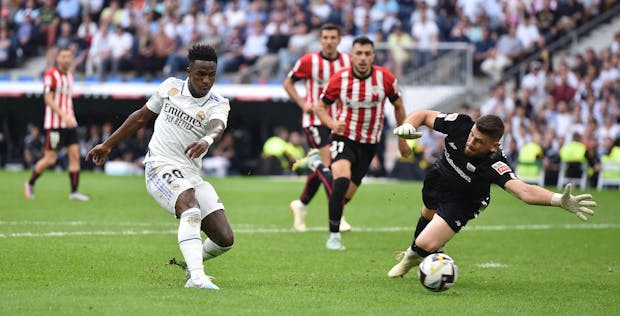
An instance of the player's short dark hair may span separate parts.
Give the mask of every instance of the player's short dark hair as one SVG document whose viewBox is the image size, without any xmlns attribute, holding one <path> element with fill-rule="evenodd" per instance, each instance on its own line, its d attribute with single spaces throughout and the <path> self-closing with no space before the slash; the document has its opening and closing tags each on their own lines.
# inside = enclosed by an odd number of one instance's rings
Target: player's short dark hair
<svg viewBox="0 0 620 316">
<path fill-rule="evenodd" d="M 364 45 L 371 45 L 374 49 L 374 43 L 372 40 L 365 36 L 363 36 L 355 38 L 352 44 L 353 47 L 355 44 Z"/>
<path fill-rule="evenodd" d="M 501 118 L 496 115 L 484 115 L 479 118 L 476 122 L 476 127 L 481 133 L 491 137 L 496 140 L 500 140 L 504 133 L 504 124 Z"/>
<path fill-rule="evenodd" d="M 188 54 L 188 60 L 190 64 L 197 60 L 207 61 L 211 61 L 217 63 L 218 56 L 216 51 L 211 45 L 205 44 L 195 44 L 189 49 Z"/>
<path fill-rule="evenodd" d="M 341 34 L 341 30 L 339 25 L 332 23 L 324 23 L 320 28 L 320 33 L 318 34 L 322 34 L 324 30 L 336 30 L 339 37 Z"/>
</svg>

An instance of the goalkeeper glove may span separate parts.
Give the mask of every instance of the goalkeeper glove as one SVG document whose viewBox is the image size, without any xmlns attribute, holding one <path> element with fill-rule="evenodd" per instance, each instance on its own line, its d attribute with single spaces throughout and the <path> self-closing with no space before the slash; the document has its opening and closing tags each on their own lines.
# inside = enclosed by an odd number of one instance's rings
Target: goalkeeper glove
<svg viewBox="0 0 620 316">
<path fill-rule="evenodd" d="M 393 129 L 393 134 L 396 135 L 401 138 L 406 139 L 416 139 L 422 137 L 422 133 L 420 132 L 416 132 L 416 128 L 412 125 L 408 123 L 405 123 Z"/>
<path fill-rule="evenodd" d="M 570 212 L 573 213 L 583 221 L 588 221 L 584 213 L 589 215 L 593 215 L 594 211 L 587 207 L 596 207 L 596 202 L 592 200 L 591 194 L 583 194 L 575 196 L 571 194 L 572 188 L 574 186 L 570 183 L 565 186 L 563 194 L 558 193 L 554 193 L 551 200 L 551 205 L 561 207 Z"/>
</svg>

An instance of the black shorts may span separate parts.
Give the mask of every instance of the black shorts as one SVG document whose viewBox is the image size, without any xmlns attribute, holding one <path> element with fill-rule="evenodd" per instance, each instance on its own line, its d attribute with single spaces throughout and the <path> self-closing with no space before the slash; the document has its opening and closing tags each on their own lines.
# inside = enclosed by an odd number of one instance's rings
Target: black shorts
<svg viewBox="0 0 620 316">
<path fill-rule="evenodd" d="M 358 186 L 361 184 L 362 179 L 366 174 L 369 168 L 370 164 L 376 153 L 377 149 L 377 144 L 366 144 L 353 141 L 345 137 L 338 135 L 332 135 L 332 140 L 330 148 L 332 163 L 338 160 L 344 159 L 351 162 L 351 181 Z"/>
<path fill-rule="evenodd" d="M 45 150 L 50 150 L 57 151 L 61 148 L 74 144 L 78 144 L 78 137 L 76 128 L 71 128 L 69 129 L 51 129 L 45 130 Z"/>
<path fill-rule="evenodd" d="M 331 130 L 327 126 L 321 125 L 312 125 L 304 128 L 307 138 L 308 142 L 311 148 L 322 148 L 330 143 L 330 138 Z"/>
<path fill-rule="evenodd" d="M 466 197 L 450 191 L 445 188 L 442 184 L 443 179 L 435 169 L 431 169 L 425 177 L 422 192 L 422 196 L 425 207 L 432 210 L 436 210 L 436 214 L 445 220 L 454 232 L 458 232 L 466 225 L 468 221 L 475 218 L 487 207 L 490 202 L 490 196 L 478 197 Z"/>
</svg>

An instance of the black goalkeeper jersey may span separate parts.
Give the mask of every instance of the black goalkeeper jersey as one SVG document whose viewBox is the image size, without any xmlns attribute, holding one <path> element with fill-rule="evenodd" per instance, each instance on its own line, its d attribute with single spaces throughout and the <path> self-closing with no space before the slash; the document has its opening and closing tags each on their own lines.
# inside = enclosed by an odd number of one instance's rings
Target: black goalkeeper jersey
<svg viewBox="0 0 620 316">
<path fill-rule="evenodd" d="M 446 135 L 444 142 L 445 147 L 441 157 L 433 164 L 434 172 L 429 172 L 429 176 L 439 177 L 435 183 L 439 183 L 444 197 L 450 196 L 455 199 L 480 199 L 489 196 L 491 182 L 503 188 L 506 182 L 512 179 L 516 179 L 516 176 L 509 166 L 501 148 L 484 157 L 466 157 L 464 151 L 467 140 L 474 122 L 470 116 L 456 113 L 439 113 L 434 123 L 434 129 Z"/>
</svg>

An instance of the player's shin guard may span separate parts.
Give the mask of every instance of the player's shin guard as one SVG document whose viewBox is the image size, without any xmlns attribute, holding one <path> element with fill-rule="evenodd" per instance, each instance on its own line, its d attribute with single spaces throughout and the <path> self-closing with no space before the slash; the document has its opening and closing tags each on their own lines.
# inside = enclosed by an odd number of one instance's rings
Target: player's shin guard
<svg viewBox="0 0 620 316">
<path fill-rule="evenodd" d="M 71 193 L 73 193 L 77 192 L 78 187 L 79 183 L 79 171 L 71 171 L 73 172 L 69 172 L 70 183 L 71 189 Z"/>
<path fill-rule="evenodd" d="M 418 237 L 423 230 L 430 222 L 430 220 L 422 216 L 420 216 L 414 234 L 413 242 Z"/>
<path fill-rule="evenodd" d="M 178 239 L 179 247 L 184 257 L 187 264 L 187 268 L 191 275 L 191 278 L 200 278 L 204 273 L 203 259 L 201 233 L 200 234 L 201 216 L 201 211 L 197 208 L 190 208 L 182 213 L 180 218 L 178 230 Z"/>
<path fill-rule="evenodd" d="M 412 247 L 410 249 L 422 258 L 424 258 L 431 254 L 430 252 L 423 249 L 419 247 L 414 243 Z M 407 255 L 411 254 L 409 253 L 411 252 L 407 251 Z"/>
<path fill-rule="evenodd" d="M 315 195 L 319 188 L 321 183 L 321 181 L 316 172 L 313 172 L 307 176 L 305 185 L 300 200 L 303 204 L 309 204 L 312 199 Z"/>
<path fill-rule="evenodd" d="M 203 244 L 203 260 L 205 261 L 211 259 L 212 259 L 223 254 L 229 250 L 234 246 L 232 245 L 225 247 L 220 246 L 211 240 L 207 238 Z"/>
<path fill-rule="evenodd" d="M 332 193 L 329 200 L 329 222 L 330 232 L 335 233 L 340 231 L 339 226 L 340 226 L 340 222 L 343 212 L 345 195 L 348 189 L 349 184 L 350 180 L 346 178 L 339 178 L 334 180 L 334 184 Z"/>
<path fill-rule="evenodd" d="M 323 184 L 328 195 L 328 197 L 332 195 L 333 189 L 333 176 L 330 168 L 325 166 L 321 163 L 315 171 L 317 175 Z"/>
</svg>

